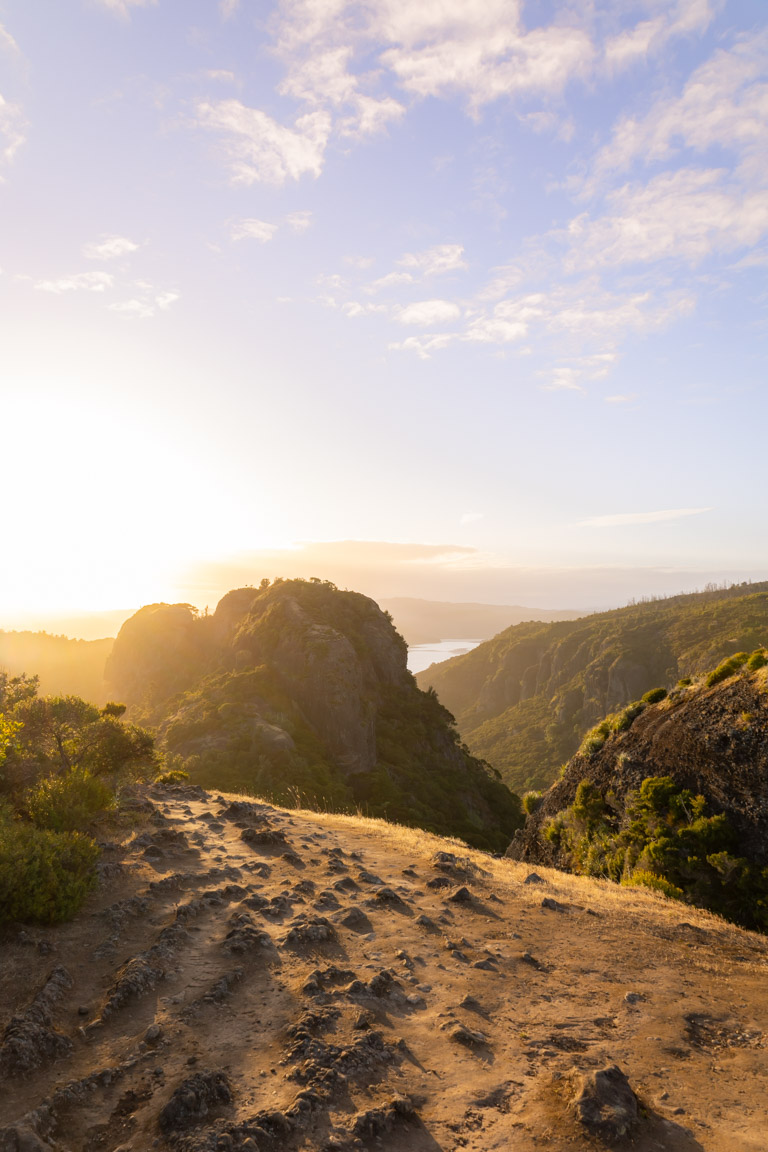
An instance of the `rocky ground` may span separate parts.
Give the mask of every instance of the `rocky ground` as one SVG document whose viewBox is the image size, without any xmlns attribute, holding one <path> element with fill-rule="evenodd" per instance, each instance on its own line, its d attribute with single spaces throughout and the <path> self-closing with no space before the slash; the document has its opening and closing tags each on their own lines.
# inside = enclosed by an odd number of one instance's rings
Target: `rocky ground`
<svg viewBox="0 0 768 1152">
<path fill-rule="evenodd" d="M 132 799 L 133 823 L 105 847 L 100 887 L 78 919 L 60 928 L 3 930 L 0 947 L 0 1152 L 256 1149 L 263 1152 L 377 1149 L 416 1152 L 610 1148 L 683 1152 L 764 1152 L 768 1146 L 767 996 L 768 940 L 661 897 L 497 859 L 425 834 L 362 819 L 282 810 L 242 798 L 180 788 L 148 790 Z"/>
</svg>

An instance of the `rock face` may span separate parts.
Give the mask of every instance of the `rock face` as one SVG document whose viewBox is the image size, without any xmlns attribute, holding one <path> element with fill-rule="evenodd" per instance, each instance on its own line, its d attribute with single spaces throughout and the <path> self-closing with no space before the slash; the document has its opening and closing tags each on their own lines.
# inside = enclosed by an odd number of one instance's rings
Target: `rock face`
<svg viewBox="0 0 768 1152">
<path fill-rule="evenodd" d="M 657 686 L 674 684 L 680 677 L 702 674 L 736 651 L 749 651 L 768 643 L 768 582 L 643 603 L 566 622 L 517 624 L 464 655 L 434 666 L 416 676 L 421 687 L 433 686 L 454 716 L 471 751 L 498 767 L 507 783 L 518 791 L 549 786 L 563 762 L 575 753 L 585 732 L 604 717 Z"/>
<path fill-rule="evenodd" d="M 432 693 L 420 691 L 407 669 L 407 646 L 387 615 L 369 598 L 320 581 L 289 580 L 229 592 L 210 616 L 198 616 L 186 605 L 151 605 L 128 620 L 117 637 L 107 671 L 112 692 L 130 705 L 134 716 L 158 728 L 166 751 L 179 758 L 194 780 L 203 785 L 252 790 L 281 801 L 300 799 L 349 810 L 361 806 L 369 813 L 459 836 L 476 846 L 502 850 L 520 820 L 518 801 L 487 766 L 471 757 L 459 742 L 452 718 Z"/>
<path fill-rule="evenodd" d="M 674 690 L 665 701 L 648 707 L 634 721 L 628 731 L 613 733 L 597 751 L 577 754 L 567 765 L 561 779 L 545 793 L 539 806 L 516 836 L 506 855 L 516 859 L 562 867 L 569 866 L 556 846 L 542 834 L 549 820 L 573 804 L 580 782 L 589 781 L 603 797 L 610 793 L 613 809 L 620 813 L 629 794 L 636 791 L 647 777 L 671 777 L 676 784 L 706 798 L 710 813 L 724 813 L 737 832 L 740 852 L 762 865 L 768 865 L 768 699 L 765 669 L 754 673 L 744 672 L 710 688 L 693 686 Z"/>
</svg>

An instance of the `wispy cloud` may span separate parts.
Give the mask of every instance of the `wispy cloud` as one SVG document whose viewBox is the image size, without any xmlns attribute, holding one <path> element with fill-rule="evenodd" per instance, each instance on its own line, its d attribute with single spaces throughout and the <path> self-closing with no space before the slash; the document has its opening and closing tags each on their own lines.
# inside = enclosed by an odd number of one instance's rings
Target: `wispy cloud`
<svg viewBox="0 0 768 1152">
<path fill-rule="evenodd" d="M 20 147 L 25 143 L 27 126 L 25 117 L 21 106 L 17 103 L 7 101 L 0 94 L 0 158 L 5 163 L 11 163 Z"/>
<path fill-rule="evenodd" d="M 117 235 L 103 236 L 99 241 L 86 244 L 83 249 L 83 254 L 86 258 L 96 260 L 110 260 L 137 251 L 139 247 L 137 243 L 126 237 Z"/>
<path fill-rule="evenodd" d="M 142 290 L 140 294 L 123 301 L 112 303 L 108 306 L 110 310 L 120 314 L 129 319 L 146 319 L 151 318 L 159 312 L 167 311 L 179 298 L 179 294 L 172 291 L 163 291 L 159 292 L 150 285 L 139 285 Z"/>
<path fill-rule="evenodd" d="M 286 225 L 295 233 L 301 234 L 310 228 L 312 224 L 313 214 L 310 210 L 302 210 L 288 214 L 285 219 Z"/>
<path fill-rule="evenodd" d="M 4 25 L 0 23 L 0 48 L 7 50 L 14 54 L 20 54 L 19 46 L 14 38 Z"/>
<path fill-rule="evenodd" d="M 441 299 L 432 299 L 408 304 L 397 312 L 396 317 L 400 323 L 413 326 L 426 327 L 448 323 L 457 320 L 461 315 L 461 311 L 457 304 L 450 301 Z"/>
<path fill-rule="evenodd" d="M 154 6 L 158 0 L 95 0 L 107 9 L 112 11 L 119 16 L 123 18 L 128 18 L 131 9 L 136 8 Z"/>
<path fill-rule="evenodd" d="M 213 103 L 200 103 L 197 110 L 200 126 L 223 134 L 234 182 L 248 185 L 258 181 L 280 185 L 289 180 L 297 181 L 304 175 L 319 176 L 331 128 L 330 115 L 320 110 L 311 112 L 298 118 L 292 127 L 286 127 L 262 111 L 247 106 L 235 99 Z"/>
<path fill-rule="evenodd" d="M 97 271 L 90 271 L 59 278 L 43 280 L 36 283 L 35 288 L 39 290 L 55 294 L 59 294 L 82 290 L 101 293 L 110 288 L 114 285 L 114 276 L 109 273 Z"/>
<path fill-rule="evenodd" d="M 627 526 L 672 521 L 695 515 L 699 515 L 712 510 L 711 506 L 710 507 L 688 508 L 670 509 L 647 512 L 627 512 L 599 516 L 577 521 L 575 526 L 605 528 Z"/>
<path fill-rule="evenodd" d="M 440 244 L 424 251 L 416 253 L 406 253 L 396 261 L 397 265 L 409 269 L 425 277 L 466 269 L 467 265 L 463 258 L 464 250 L 462 244 Z"/>
<path fill-rule="evenodd" d="M 264 244 L 271 240 L 278 229 L 278 225 L 253 218 L 247 218 L 238 221 L 231 226 L 230 231 L 231 239 L 237 241 L 244 239 L 252 239 Z"/>
</svg>

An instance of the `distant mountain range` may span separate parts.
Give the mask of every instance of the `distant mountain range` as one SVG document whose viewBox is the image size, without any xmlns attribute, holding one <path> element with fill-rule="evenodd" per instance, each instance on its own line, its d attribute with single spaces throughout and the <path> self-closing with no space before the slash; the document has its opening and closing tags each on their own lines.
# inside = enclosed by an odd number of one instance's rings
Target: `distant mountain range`
<svg viewBox="0 0 768 1152">
<path fill-rule="evenodd" d="M 657 687 L 674 685 L 679 678 L 704 672 L 737 651 L 751 651 L 768 643 L 768 581 L 650 601 L 570 621 L 516 624 L 472 651 L 418 673 L 420 687 L 434 687 L 442 703 L 455 715 L 462 736 L 473 754 L 488 760 L 515 791 L 545 787 L 553 781 L 561 765 L 573 755 L 586 731 L 603 717 Z"/>
<path fill-rule="evenodd" d="M 409 645 L 437 642 L 444 639 L 488 639 L 510 626 L 526 621 L 556 621 L 576 619 L 585 613 L 577 611 L 536 609 L 517 605 L 492 605 L 477 603 L 456 603 L 401 597 L 380 599 L 379 605 L 392 615 L 395 625 Z"/>
</svg>

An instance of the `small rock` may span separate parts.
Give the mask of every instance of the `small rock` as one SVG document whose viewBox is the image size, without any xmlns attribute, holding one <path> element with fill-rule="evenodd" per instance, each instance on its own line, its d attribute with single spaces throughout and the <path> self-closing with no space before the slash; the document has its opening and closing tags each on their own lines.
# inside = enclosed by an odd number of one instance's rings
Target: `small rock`
<svg viewBox="0 0 768 1152">
<path fill-rule="evenodd" d="M 541 884 L 546 883 L 544 879 L 534 872 L 528 875 L 525 879 L 523 883 L 527 885 L 530 884 Z"/>
<path fill-rule="evenodd" d="M 453 894 L 447 898 L 450 902 L 455 903 L 467 904 L 472 903 L 474 898 L 469 889 L 465 886 L 460 886 Z"/>
<path fill-rule="evenodd" d="M 465 1046 L 473 1047 L 487 1044 L 488 1040 L 485 1034 L 477 1030 L 472 1029 L 462 1024 L 458 1024 L 452 1031 L 450 1035 L 450 1039 Z"/>
<path fill-rule="evenodd" d="M 541 907 L 550 910 L 558 912 L 566 912 L 568 909 L 568 905 L 561 903 L 554 899 L 546 896 L 541 903 Z"/>
<path fill-rule="evenodd" d="M 632 1005 L 644 1001 L 646 998 L 644 994 L 637 992 L 627 992 L 624 997 L 625 1003 Z"/>
<path fill-rule="evenodd" d="M 152 1043 L 158 1040 L 162 1034 L 162 1028 L 157 1024 L 152 1024 L 147 1029 L 144 1035 L 144 1040 L 149 1043 Z"/>
</svg>

